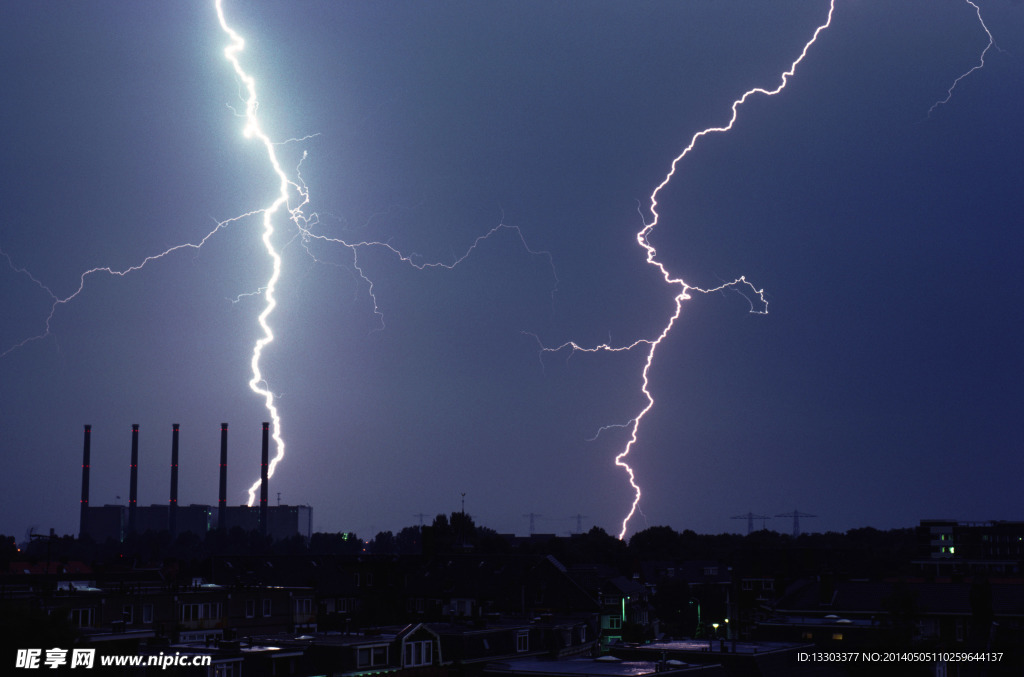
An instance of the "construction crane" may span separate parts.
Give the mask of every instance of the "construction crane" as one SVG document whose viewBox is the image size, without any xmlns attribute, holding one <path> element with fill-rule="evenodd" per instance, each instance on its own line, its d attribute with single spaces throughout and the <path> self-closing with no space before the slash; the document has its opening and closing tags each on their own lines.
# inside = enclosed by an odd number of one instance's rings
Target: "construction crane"
<svg viewBox="0 0 1024 677">
<path fill-rule="evenodd" d="M 800 535 L 800 526 L 799 521 L 800 517 L 811 518 L 818 517 L 815 515 L 802 513 L 795 509 L 792 513 L 779 514 L 775 517 L 792 517 L 793 521 L 793 529 L 792 534 L 795 539 Z"/>
<path fill-rule="evenodd" d="M 751 534 L 754 530 L 754 519 L 762 519 L 762 530 L 766 528 L 764 520 L 771 519 L 771 516 L 756 515 L 749 511 L 747 514 L 730 517 L 733 519 L 746 519 L 748 522 L 748 528 L 747 535 Z"/>
</svg>

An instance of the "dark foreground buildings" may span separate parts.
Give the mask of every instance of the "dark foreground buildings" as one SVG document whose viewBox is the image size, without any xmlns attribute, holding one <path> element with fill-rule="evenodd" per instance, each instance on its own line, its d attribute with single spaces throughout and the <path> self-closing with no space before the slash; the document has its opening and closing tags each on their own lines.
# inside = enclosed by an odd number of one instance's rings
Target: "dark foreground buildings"
<svg viewBox="0 0 1024 677">
<path fill-rule="evenodd" d="M 433 525 L 364 541 L 347 534 L 312 534 L 309 506 L 267 506 L 265 490 L 257 507 L 227 506 L 225 492 L 227 425 L 221 435 L 221 495 L 217 506 L 178 506 L 175 472 L 168 506 L 139 507 L 134 489 L 127 506 L 89 506 L 90 429 L 83 450 L 82 539 L 40 538 L 24 553 L 8 542 L 0 563 L 0 675 L 63 667 L 75 650 L 94 651 L 93 674 L 245 676 L 552 677 L 645 677 L 656 674 L 742 677 L 858 675 L 995 675 L 1024 673 L 1024 522 L 923 521 L 916 529 L 788 536 L 762 530 L 748 535 L 704 536 L 657 526 L 634 535 L 628 545 L 597 529 L 567 538 L 536 534 L 528 538 L 502 536 L 475 526 L 466 514 L 439 515 Z M 143 662 L 104 668 L 100 661 L 116 658 Z M 137 427 L 133 428 L 132 475 L 137 475 Z M 857 657 L 846 661 L 814 660 L 815 655 Z M 176 425 L 171 470 L 177 462 Z"/>
<path fill-rule="evenodd" d="M 205 660 L 210 664 L 162 667 L 159 674 L 206 675 L 420 675 L 424 677 L 641 677 L 655 673 L 744 676 L 883 674 L 920 675 L 1020 674 L 1024 669 L 1024 590 L 1016 538 L 1024 538 L 1024 524 L 923 522 L 916 530 L 787 536 L 764 531 L 746 536 L 702 536 L 656 528 L 637 534 L 628 546 L 598 530 L 575 536 L 462 538 L 472 525 L 466 516 L 452 515 L 459 539 L 441 538 L 438 526 L 412 529 L 420 550 L 399 555 L 392 537 L 366 541 L 323 533 L 284 549 L 265 544 L 248 550 L 228 543 L 190 559 L 177 556 L 147 560 L 138 553 L 87 563 L 66 557 L 65 538 L 34 543 L 34 560 L 10 553 L 0 584 L 0 616 L 5 620 L 3 660 L 14 666 L 19 650 L 90 647 L 100 656 L 183 657 Z M 817 653 L 860 657 L 856 664 L 823 664 L 806 658 Z M 870 658 L 896 651 L 919 658 L 881 667 Z M 121 667 L 114 674 L 157 674 L 155 669 Z"/>
</svg>

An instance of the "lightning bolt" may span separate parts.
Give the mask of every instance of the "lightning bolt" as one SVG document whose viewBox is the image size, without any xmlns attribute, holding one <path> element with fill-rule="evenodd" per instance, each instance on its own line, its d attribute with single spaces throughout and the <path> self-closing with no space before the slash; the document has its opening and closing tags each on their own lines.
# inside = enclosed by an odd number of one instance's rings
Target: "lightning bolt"
<svg viewBox="0 0 1024 677">
<path fill-rule="evenodd" d="M 353 254 L 352 265 L 366 285 L 373 304 L 373 312 L 380 320 L 383 329 L 383 316 L 375 295 L 373 282 L 359 265 L 358 252 L 365 248 L 383 248 L 395 255 L 400 261 L 420 270 L 431 268 L 453 269 L 471 255 L 482 242 L 503 231 L 514 231 L 527 253 L 546 257 L 554 275 L 554 267 L 550 252 L 531 250 L 519 227 L 500 223 L 484 234 L 477 237 L 465 252 L 451 263 L 416 263 L 416 254 L 405 254 L 389 243 L 374 241 L 351 242 L 315 233 L 312 229 L 320 222 L 315 212 L 308 215 L 303 211 L 309 202 L 309 192 L 297 168 L 295 181 L 290 179 L 280 164 L 275 150 L 277 146 L 261 128 L 257 114 L 258 104 L 255 79 L 240 66 L 239 53 L 244 49 L 244 40 L 226 21 L 221 0 L 216 0 L 215 5 L 220 25 L 231 41 L 224 53 L 245 90 L 244 133 L 249 138 L 254 138 L 262 144 L 279 186 L 278 194 L 272 204 L 263 210 L 263 244 L 273 264 L 271 276 L 261 290 L 266 304 L 257 319 L 263 334 L 255 343 L 250 364 L 252 376 L 248 384 L 251 390 L 262 398 L 272 422 L 272 434 L 276 451 L 268 466 L 268 479 L 285 456 L 285 444 L 281 431 L 281 418 L 274 397 L 262 374 L 260 362 L 264 349 L 275 339 L 269 320 L 277 304 L 274 294 L 281 275 L 282 260 L 272 241 L 274 230 L 273 217 L 283 209 L 287 211 L 290 220 L 296 227 L 308 254 L 317 260 L 308 246 L 313 240 L 347 247 Z M 257 480 L 248 489 L 248 506 L 254 505 L 261 481 Z M 289 202 L 292 191 L 298 197 L 294 205 Z M 284 143 L 309 139 L 315 134 L 298 139 L 290 139 Z"/>
<path fill-rule="evenodd" d="M 610 427 L 627 427 L 630 431 L 629 441 L 614 459 L 615 465 L 623 469 L 627 476 L 634 495 L 629 511 L 622 520 L 618 539 L 624 539 L 630 522 L 639 510 L 642 491 L 634 470 L 626 460 L 638 441 L 640 426 L 647 413 L 654 407 L 655 401 L 649 387 L 649 375 L 658 348 L 674 327 L 681 314 L 683 303 L 691 298 L 691 292 L 706 294 L 731 289 L 743 294 L 750 304 L 750 313 L 767 314 L 767 303 L 763 290 L 757 288 L 742 276 L 734 280 L 712 288 L 700 288 L 674 276 L 657 258 L 657 251 L 648 238 L 659 222 L 658 195 L 672 180 L 681 161 L 693 150 L 700 139 L 711 134 L 726 133 L 732 129 L 738 117 L 739 108 L 755 95 L 774 96 L 782 91 L 821 33 L 830 26 L 835 8 L 835 0 L 831 0 L 826 21 L 816 29 L 788 70 L 782 73 L 779 85 L 773 89 L 757 87 L 748 90 L 731 103 L 731 116 L 726 125 L 704 128 L 693 135 L 688 145 L 672 160 L 668 173 L 649 195 L 650 220 L 644 219 L 644 226 L 636 235 L 637 244 L 644 250 L 646 263 L 657 268 L 665 283 L 677 288 L 674 312 L 655 339 L 640 339 L 626 345 L 614 346 L 607 343 L 592 347 L 584 347 L 570 341 L 556 347 L 541 346 L 542 353 L 566 350 L 592 353 L 607 352 L 626 352 L 646 346 L 647 352 L 641 375 L 641 390 L 647 402 L 640 412 L 625 424 L 603 426 L 594 437 Z M 757 300 L 757 304 L 743 293 L 749 291 Z"/>
<path fill-rule="evenodd" d="M 254 344 L 250 361 L 251 377 L 248 382 L 249 388 L 261 398 L 272 422 L 275 453 L 268 466 L 268 478 L 272 476 L 286 453 L 280 413 L 275 403 L 275 395 L 268 385 L 260 366 L 265 349 L 275 340 L 270 319 L 277 305 L 275 293 L 282 274 L 282 255 L 274 245 L 275 218 L 284 213 L 296 229 L 295 235 L 313 260 L 318 261 L 308 245 L 318 242 L 345 247 L 352 252 L 352 265 L 366 285 L 376 315 L 383 326 L 383 315 L 374 292 L 374 283 L 360 265 L 358 253 L 367 248 L 382 248 L 417 270 L 436 268 L 453 269 L 473 254 L 484 241 L 503 233 L 512 233 L 530 255 L 546 258 L 554 279 L 552 297 L 557 289 L 558 279 L 550 252 L 531 249 L 520 227 L 504 223 L 504 218 L 495 226 L 475 239 L 461 256 L 454 257 L 452 262 L 419 262 L 420 257 L 414 253 L 408 255 L 388 242 L 370 241 L 350 242 L 314 232 L 320 218 L 315 212 L 305 213 L 310 200 L 308 189 L 301 175 L 301 162 L 307 158 L 305 151 L 295 170 L 295 179 L 290 178 L 278 160 L 277 148 L 290 143 L 298 143 L 314 138 L 316 133 L 275 143 L 262 128 L 258 115 L 259 103 L 255 78 L 243 68 L 240 57 L 245 45 L 243 37 L 228 24 L 223 7 L 223 0 L 214 0 L 214 7 L 220 27 L 229 40 L 224 54 L 240 83 L 239 95 L 244 103 L 244 111 L 233 111 L 244 121 L 243 132 L 246 138 L 253 139 L 262 145 L 278 187 L 277 194 L 269 206 L 218 222 L 198 241 L 176 245 L 126 268 L 99 266 L 81 273 L 77 289 L 65 296 L 60 296 L 25 268 L 18 265 L 6 251 L 0 248 L 0 254 L 14 273 L 27 278 L 51 297 L 50 307 L 41 331 L 24 339 L 0 352 L 0 359 L 32 343 L 50 337 L 52 320 L 60 308 L 76 299 L 84 290 L 89 279 L 100 274 L 123 277 L 140 270 L 149 264 L 183 250 L 199 250 L 220 231 L 242 220 L 259 215 L 262 219 L 262 242 L 273 267 L 269 279 L 255 291 L 241 294 L 227 301 L 238 303 L 242 298 L 262 296 L 265 304 L 257 319 L 262 333 Z M 258 479 L 248 490 L 248 504 L 252 506 L 261 483 Z"/>
<path fill-rule="evenodd" d="M 960 82 L 974 72 L 983 68 L 985 64 L 985 57 L 989 50 L 994 46 L 999 49 L 995 44 L 993 36 L 982 18 L 980 7 L 971 0 L 965 0 L 965 2 L 974 8 L 980 25 L 985 32 L 988 38 L 988 42 L 979 57 L 979 63 L 956 78 L 948 90 L 945 98 L 934 103 L 928 110 L 927 116 L 930 117 L 934 110 L 940 106 L 944 105 L 950 101 L 956 88 Z"/>
<path fill-rule="evenodd" d="M 49 312 L 44 322 L 44 329 L 38 334 L 28 337 L 4 350 L 0 355 L 0 359 L 22 348 L 29 344 L 51 336 L 51 323 L 58 309 L 74 300 L 83 292 L 88 278 L 102 273 L 118 277 L 124 277 L 143 268 L 148 264 L 168 256 L 181 250 L 191 249 L 198 250 L 219 231 L 237 222 L 260 212 L 253 211 L 217 223 L 214 228 L 197 242 L 176 245 L 154 255 L 147 256 L 140 262 L 126 268 L 118 269 L 108 266 L 100 266 L 89 269 L 80 275 L 78 287 L 69 295 L 61 297 L 36 278 L 24 268 L 16 266 L 8 254 L 0 250 L 10 266 L 14 271 L 27 277 L 50 296 L 52 300 Z"/>
</svg>

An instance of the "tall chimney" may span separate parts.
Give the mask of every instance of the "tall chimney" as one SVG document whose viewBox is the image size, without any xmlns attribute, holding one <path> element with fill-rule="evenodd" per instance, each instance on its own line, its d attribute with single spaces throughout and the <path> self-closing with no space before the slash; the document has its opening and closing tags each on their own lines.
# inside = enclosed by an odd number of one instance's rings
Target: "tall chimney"
<svg viewBox="0 0 1024 677">
<path fill-rule="evenodd" d="M 128 534 L 135 534 L 137 525 L 136 518 L 138 473 L 137 474 L 138 456 L 138 446 L 139 424 L 132 424 L 132 444 L 131 451 L 130 484 L 128 514 L 129 523 L 128 528 Z"/>
<path fill-rule="evenodd" d="M 218 516 L 218 528 L 222 531 L 226 531 L 226 511 L 227 489 L 227 447 L 228 423 L 224 422 L 221 426 L 220 476 L 219 483 Z"/>
<path fill-rule="evenodd" d="M 79 539 L 83 538 L 88 532 L 89 492 L 90 455 L 91 441 L 91 425 L 84 425 L 84 437 L 82 471 L 82 482 L 80 508 L 80 526 Z"/>
<path fill-rule="evenodd" d="M 268 532 L 268 475 L 269 453 L 269 422 L 263 422 L 262 439 L 261 485 L 260 496 L 259 517 L 261 533 L 265 537 Z"/>
<path fill-rule="evenodd" d="M 168 519 L 168 528 L 172 538 L 176 537 L 177 531 L 178 478 L 179 442 L 179 424 L 175 423 L 172 426 L 171 476 L 170 493 Z"/>
</svg>

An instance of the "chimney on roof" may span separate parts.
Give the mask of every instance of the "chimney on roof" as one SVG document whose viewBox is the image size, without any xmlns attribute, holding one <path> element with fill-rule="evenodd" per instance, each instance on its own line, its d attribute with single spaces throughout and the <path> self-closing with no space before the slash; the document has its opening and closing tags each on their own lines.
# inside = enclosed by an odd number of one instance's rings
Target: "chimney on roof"
<svg viewBox="0 0 1024 677">
<path fill-rule="evenodd" d="M 82 464 L 82 480 L 80 510 L 80 526 L 79 537 L 80 539 L 88 533 L 89 486 L 90 459 L 91 437 L 91 425 L 86 424 L 84 428 L 83 459 Z"/>
</svg>

